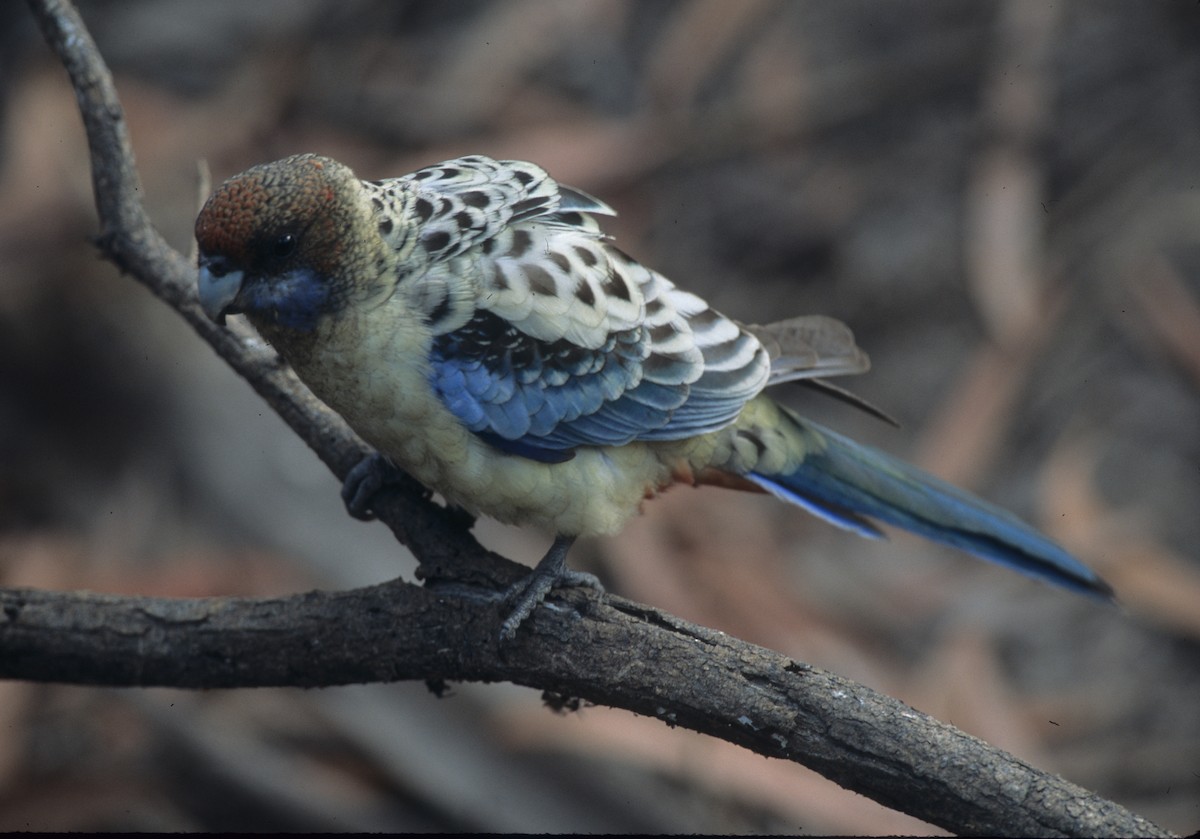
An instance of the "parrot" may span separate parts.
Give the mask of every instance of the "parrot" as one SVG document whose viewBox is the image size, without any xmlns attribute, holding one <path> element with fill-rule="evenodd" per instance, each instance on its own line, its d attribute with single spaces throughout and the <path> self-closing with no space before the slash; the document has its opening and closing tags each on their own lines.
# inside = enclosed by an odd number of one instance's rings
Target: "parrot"
<svg viewBox="0 0 1200 839">
<path fill-rule="evenodd" d="M 880 524 L 894 526 L 1102 601 L 1113 601 L 1114 590 L 1093 570 L 1016 516 L 892 456 L 809 421 L 764 393 L 771 386 L 793 381 L 846 393 L 827 379 L 866 372 L 870 362 L 846 325 L 828 316 L 804 315 L 766 325 L 742 324 L 623 252 L 602 230 L 597 217 L 616 215 L 607 203 L 559 183 L 536 164 L 470 154 L 399 177 L 365 182 L 340 161 L 310 153 L 258 165 L 227 180 L 209 196 L 196 220 L 198 304 L 219 325 L 230 314 L 243 314 L 311 390 L 375 450 L 345 478 L 342 495 L 353 516 L 371 518 L 370 498 L 400 470 L 468 512 L 553 533 L 552 546 L 531 571 L 505 592 L 500 637 L 509 640 L 556 586 L 600 585 L 593 576 L 566 567 L 567 553 L 578 538 L 615 533 L 653 497 L 676 482 L 768 493 L 862 537 L 881 538 Z"/>
</svg>

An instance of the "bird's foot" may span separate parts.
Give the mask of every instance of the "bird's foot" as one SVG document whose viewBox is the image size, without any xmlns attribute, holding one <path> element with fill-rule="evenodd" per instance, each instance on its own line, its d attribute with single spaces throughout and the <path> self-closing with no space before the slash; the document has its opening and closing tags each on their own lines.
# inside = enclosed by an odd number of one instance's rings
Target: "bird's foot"
<svg viewBox="0 0 1200 839">
<path fill-rule="evenodd" d="M 510 641 L 521 625 L 554 588 L 584 586 L 603 591 L 603 586 L 594 575 L 565 568 L 565 559 L 575 537 L 558 536 L 545 556 L 529 574 L 509 587 L 505 594 L 505 601 L 511 608 L 501 627 L 499 635 L 501 641 Z"/>
<path fill-rule="evenodd" d="M 379 453 L 374 453 L 365 457 L 349 471 L 343 483 L 341 494 L 348 513 L 355 518 L 366 521 L 374 519 L 375 515 L 371 507 L 371 502 L 375 494 L 384 487 L 403 483 L 411 479 Z"/>
</svg>

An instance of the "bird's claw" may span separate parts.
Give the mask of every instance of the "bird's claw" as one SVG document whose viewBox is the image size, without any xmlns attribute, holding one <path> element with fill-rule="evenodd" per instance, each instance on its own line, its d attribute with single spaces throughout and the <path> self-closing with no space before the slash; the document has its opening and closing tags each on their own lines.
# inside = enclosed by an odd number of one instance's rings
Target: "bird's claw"
<svg viewBox="0 0 1200 839">
<path fill-rule="evenodd" d="M 355 518 L 365 521 L 373 520 L 376 516 L 371 507 L 371 502 L 376 493 L 386 485 L 397 482 L 398 469 L 377 452 L 365 457 L 349 471 L 343 483 L 341 495 L 348 513 Z"/>
<path fill-rule="evenodd" d="M 512 585 L 505 593 L 505 602 L 511 604 L 511 609 L 502 624 L 499 636 L 502 642 L 512 641 L 518 629 L 554 588 L 579 587 L 588 587 L 600 592 L 604 592 L 604 587 L 596 577 L 589 573 L 565 569 L 557 576 L 540 575 L 536 569 Z"/>
<path fill-rule="evenodd" d="M 603 592 L 603 586 L 594 575 L 569 569 L 564 565 L 567 552 L 574 541 L 573 537 L 559 536 L 555 541 L 545 556 L 530 573 L 510 586 L 505 592 L 504 600 L 509 609 L 507 616 L 501 625 L 499 637 L 502 642 L 512 641 L 517 630 L 554 588 L 567 587 L 587 587 Z"/>
</svg>

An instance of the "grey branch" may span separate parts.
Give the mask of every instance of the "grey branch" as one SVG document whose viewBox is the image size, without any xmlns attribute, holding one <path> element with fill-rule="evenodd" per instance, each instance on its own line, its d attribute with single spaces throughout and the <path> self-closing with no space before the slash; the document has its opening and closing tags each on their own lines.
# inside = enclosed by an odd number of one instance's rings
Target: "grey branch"
<svg viewBox="0 0 1200 839">
<path fill-rule="evenodd" d="M 570 591 L 538 610 L 514 642 L 499 648 L 495 636 L 501 612 L 498 591 L 524 569 L 479 547 L 459 516 L 431 502 L 417 483 L 391 491 L 378 516 L 421 561 L 425 587 L 399 581 L 352 591 L 311 593 L 274 599 L 222 598 L 183 600 L 24 590 L 0 590 L 0 678 L 101 685 L 190 687 L 311 686 L 412 679 L 505 681 L 625 709 L 724 739 L 767 756 L 796 761 L 867 797 L 957 833 L 1043 836 L 1170 835 L 1118 805 L 1049 774 L 868 688 L 642 605 L 590 592 Z M 203 316 L 194 297 L 194 267 L 153 229 L 139 198 L 140 187 L 122 109 L 110 74 L 76 10 L 64 0 L 30 0 L 41 31 L 70 74 L 87 133 L 101 231 L 97 241 L 104 255 L 175 309 L 295 430 L 340 479 L 367 450 L 339 418 L 312 397 L 274 353 L 249 335 L 218 328 Z"/>
</svg>

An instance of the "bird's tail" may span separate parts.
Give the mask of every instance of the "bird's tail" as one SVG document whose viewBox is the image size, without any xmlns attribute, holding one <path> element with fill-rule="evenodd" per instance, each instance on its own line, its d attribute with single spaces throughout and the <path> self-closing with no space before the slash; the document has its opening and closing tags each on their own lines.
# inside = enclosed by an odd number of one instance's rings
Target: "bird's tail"
<svg viewBox="0 0 1200 839">
<path fill-rule="evenodd" d="M 882 535 L 870 520 L 887 523 L 1098 599 L 1113 600 L 1113 590 L 1102 578 L 1058 545 L 1006 511 L 873 448 L 860 445 L 780 407 L 781 420 L 787 425 L 782 437 L 803 452 L 803 460 L 780 475 L 752 471 L 747 477 L 762 488 L 839 526 L 875 539 Z"/>
</svg>

